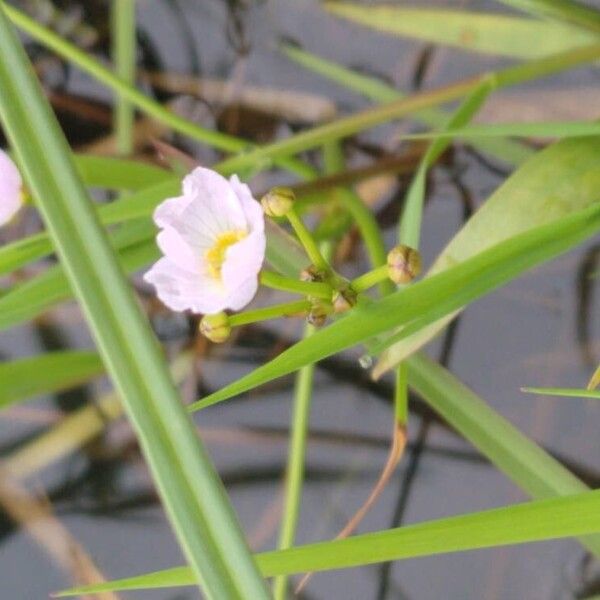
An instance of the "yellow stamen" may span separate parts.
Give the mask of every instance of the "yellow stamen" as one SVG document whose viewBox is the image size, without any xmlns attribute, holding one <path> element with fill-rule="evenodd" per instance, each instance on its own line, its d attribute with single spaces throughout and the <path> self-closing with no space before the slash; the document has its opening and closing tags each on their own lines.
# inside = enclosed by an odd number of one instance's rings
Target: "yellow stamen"
<svg viewBox="0 0 600 600">
<path fill-rule="evenodd" d="M 248 233 L 242 230 L 231 230 L 218 235 L 213 246 L 205 252 L 205 258 L 208 263 L 208 269 L 210 276 L 216 279 L 221 279 L 221 270 L 227 249 L 232 245 L 245 238 Z"/>
</svg>

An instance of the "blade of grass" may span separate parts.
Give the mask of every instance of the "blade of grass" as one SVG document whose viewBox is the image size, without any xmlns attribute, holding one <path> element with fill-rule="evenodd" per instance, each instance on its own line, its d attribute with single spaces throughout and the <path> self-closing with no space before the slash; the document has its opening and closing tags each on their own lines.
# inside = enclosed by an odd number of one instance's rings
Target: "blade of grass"
<svg viewBox="0 0 600 600">
<path fill-rule="evenodd" d="M 135 83 L 136 57 L 136 7 L 135 0 L 112 0 L 111 7 L 111 35 L 112 57 L 115 67 L 115 72 L 119 78 L 132 87 Z M 122 155 L 130 155 L 133 149 L 133 135 L 134 113 L 133 107 L 123 95 L 117 94 L 113 120 L 113 127 L 115 132 L 117 152 Z"/>
<path fill-rule="evenodd" d="M 411 134 L 399 134 L 398 139 L 441 139 L 452 138 L 475 139 L 510 136 L 546 138 L 596 137 L 600 135 L 600 124 L 596 121 L 559 121 L 555 122 L 527 123 L 501 123 L 474 125 L 449 128 L 445 130 Z"/>
<path fill-rule="evenodd" d="M 13 7 L 5 5 L 5 12 L 14 24 L 40 43 L 74 64 L 95 79 L 119 94 L 123 100 L 127 100 L 146 114 L 167 125 L 172 129 L 210 146 L 228 152 L 244 152 L 253 147 L 247 141 L 216 131 L 204 128 L 171 112 L 155 101 L 141 93 L 90 56 L 63 38 L 38 23 L 22 12 Z M 282 167 L 303 177 L 312 177 L 316 171 L 307 164 L 291 158 L 284 157 L 277 163 Z M 267 168 L 270 163 L 259 163 Z M 259 167 L 255 163 L 252 167 Z"/>
<path fill-rule="evenodd" d="M 600 230 L 600 203 L 577 213 L 535 228 L 496 245 L 457 265 L 379 300 L 356 306 L 347 316 L 318 331 L 310 338 L 297 343 L 271 361 L 191 406 L 192 410 L 204 408 L 290 373 L 303 366 L 329 356 L 392 328 L 416 321 L 420 327 L 465 305 L 530 268 L 554 257 Z"/>
<path fill-rule="evenodd" d="M 594 8 L 572 0 L 498 0 L 501 2 L 512 7 L 537 15 L 553 18 L 563 23 L 570 23 L 579 27 L 584 30 L 588 30 L 597 34 L 600 33 L 600 12 Z"/>
<path fill-rule="evenodd" d="M 112 157 L 96 156 L 85 154 L 74 154 L 73 159 L 80 175 L 86 186 L 115 190 L 139 190 L 165 181 L 174 178 L 172 173 L 154 165 L 138 161 Z"/>
<path fill-rule="evenodd" d="M 178 540 L 206 596 L 212 598 L 268 598 L 264 583 L 254 563 L 223 487 L 182 405 L 157 343 L 121 270 L 73 164 L 67 142 L 47 102 L 19 40 L 9 23 L 3 1 L 0 5 L 0 116 L 9 139 L 23 168 L 25 178 L 37 201 L 48 230 L 86 317 L 108 371 L 123 399 Z"/>
<path fill-rule="evenodd" d="M 535 394 L 545 396 L 556 396 L 580 398 L 600 399 L 600 391 L 588 389 L 570 388 L 552 388 L 530 387 L 522 387 L 521 391 L 525 393 Z"/>
<path fill-rule="evenodd" d="M 480 85 L 482 81 L 493 77 L 495 89 L 515 85 L 553 74 L 600 58 L 600 44 L 581 48 L 542 59 L 527 62 L 488 74 L 457 82 L 445 87 L 424 92 L 380 106 L 374 107 L 309 130 L 301 132 L 291 137 L 225 160 L 220 166 L 222 172 L 231 173 L 283 157 L 289 156 L 321 145 L 326 142 L 350 136 L 377 125 L 412 114 L 426 108 L 453 101 L 470 93 Z"/>
<path fill-rule="evenodd" d="M 79 385 L 104 372 L 104 366 L 98 354 L 93 352 L 73 351 L 50 352 L 39 356 L 0 363 L 0 410 L 18 402 L 39 395 L 64 390 Z"/>
<path fill-rule="evenodd" d="M 327 2 L 322 5 L 328 13 L 384 33 L 421 40 L 440 45 L 447 45 L 474 52 L 525 59 L 538 58 L 593 43 L 595 35 L 560 23 L 493 13 L 475 12 L 453 9 L 427 8 L 412 8 L 397 6 L 367 6 L 351 3 Z"/>
<path fill-rule="evenodd" d="M 356 92 L 376 102 L 385 103 L 400 99 L 407 96 L 396 88 L 375 78 L 359 73 L 297 47 L 283 42 L 280 46 L 281 51 L 293 62 L 336 83 L 345 88 Z M 518 142 L 507 139 L 473 139 L 472 146 L 484 152 L 509 164 L 517 165 L 521 163 L 533 153 L 533 150 Z M 431 107 L 414 112 L 414 119 L 432 127 L 443 127 L 447 122 L 451 114 L 440 108 Z"/>
<path fill-rule="evenodd" d="M 450 144 L 451 138 L 442 139 L 438 137 L 429 146 L 419 165 L 416 173 L 410 184 L 405 200 L 399 227 L 399 242 L 415 249 L 419 249 L 422 216 L 425 194 L 426 179 L 428 170 L 437 160 Z M 494 87 L 493 79 L 485 80 L 466 97 L 447 122 L 445 129 L 450 130 L 466 125 L 472 120 L 484 103 Z"/>
<path fill-rule="evenodd" d="M 446 369 L 422 354 L 417 354 L 409 359 L 409 384 L 426 402 L 509 478 L 534 499 L 542 499 L 579 493 L 588 490 L 587 486 L 541 448 L 514 427 Z M 600 556 L 600 536 L 596 535 L 580 540 L 595 554 Z"/>
<path fill-rule="evenodd" d="M 54 426 L 19 447 L 8 455 L 2 458 L 1 465 L 4 472 L 15 478 L 23 480 L 76 452 L 97 437 L 110 423 L 123 415 L 123 408 L 118 393 L 112 391 L 94 399 L 93 403 L 89 404 L 70 413 Z M 172 361 L 170 368 L 174 380 L 179 385 L 185 380 L 191 371 L 192 361 L 190 354 L 182 353 Z"/>
<path fill-rule="evenodd" d="M 569 496 L 525 503 L 426 522 L 378 532 L 354 536 L 343 540 L 315 543 L 284 550 L 258 554 L 257 559 L 263 573 L 268 576 L 308 571 L 318 571 L 361 566 L 381 562 L 553 539 L 583 535 L 600 532 L 600 490 Z M 189 570 L 180 567 L 164 571 L 97 585 L 77 588 L 59 593 L 56 597 L 65 597 L 101 591 L 134 590 L 191 585 Z"/>
<path fill-rule="evenodd" d="M 449 242 L 428 271 L 426 278 L 457 264 L 491 246 L 516 234 L 597 202 L 599 197 L 596 182 L 600 182 L 597 166 L 600 158 L 600 140 L 596 138 L 575 138 L 561 141 L 537 153 L 500 186 Z M 398 343 L 392 335 L 385 342 L 369 348 L 372 355 L 384 351 L 373 371 L 373 376 L 378 377 L 425 344 L 441 331 L 455 315 L 449 315 L 412 336 L 407 337 L 405 332 L 398 333 Z"/>
</svg>

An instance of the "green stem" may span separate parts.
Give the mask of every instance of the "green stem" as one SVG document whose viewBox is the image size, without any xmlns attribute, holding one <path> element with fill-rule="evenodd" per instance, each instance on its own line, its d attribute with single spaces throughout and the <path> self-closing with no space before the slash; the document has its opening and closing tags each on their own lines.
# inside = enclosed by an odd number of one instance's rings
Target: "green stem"
<svg viewBox="0 0 600 600">
<path fill-rule="evenodd" d="M 326 283 L 316 282 L 308 282 L 289 278 L 270 271 L 262 271 L 260 277 L 261 284 L 274 289 L 326 299 L 331 299 L 332 295 L 332 289 L 330 285 Z"/>
<path fill-rule="evenodd" d="M 317 268 L 328 272 L 331 270 L 329 265 L 322 255 L 312 235 L 294 208 L 292 208 L 286 215 L 296 234 L 299 240 L 306 251 L 310 260 Z"/>
<path fill-rule="evenodd" d="M 112 0 L 111 15 L 112 54 L 116 73 L 126 83 L 133 86 L 135 81 L 136 53 L 136 12 L 135 0 Z M 134 112 L 133 106 L 120 92 L 116 98 L 114 117 L 114 125 L 117 153 L 121 155 L 130 155 L 133 150 L 133 138 Z"/>
<path fill-rule="evenodd" d="M 289 44 L 282 43 L 280 47 L 284 54 L 291 60 L 307 69 L 320 75 L 377 103 L 390 102 L 407 96 L 396 88 L 376 78 L 359 73 L 333 62 Z M 509 164 L 518 165 L 533 154 L 533 150 L 521 143 L 507 138 L 499 139 L 474 139 L 469 142 L 472 146 Z M 447 122 L 448 114 L 441 108 L 431 107 L 417 112 L 413 115 L 415 119 L 431 127 L 439 128 Z"/>
<path fill-rule="evenodd" d="M 285 484 L 285 499 L 278 548 L 285 549 L 292 547 L 294 543 L 300 511 L 305 469 L 305 459 L 315 365 L 312 363 L 302 368 L 298 373 L 295 381 L 291 439 L 289 447 Z M 287 575 L 275 578 L 274 587 L 274 594 L 275 600 L 285 600 L 287 595 L 288 581 Z M 323 243 L 321 247 L 325 255 L 328 259 L 333 251 L 332 243 Z M 304 339 L 309 337 L 316 331 L 313 326 L 307 324 L 304 334 Z"/>
<path fill-rule="evenodd" d="M 299 518 L 305 467 L 305 459 L 314 373 L 314 363 L 300 369 L 296 378 L 294 393 L 294 401 L 292 419 L 292 428 L 285 483 L 285 501 L 284 512 L 279 539 L 278 549 L 286 549 L 292 547 L 294 542 Z M 275 600 L 284 600 L 287 596 L 288 576 L 279 576 L 275 580 L 273 589 Z M 312 325 L 306 325 L 304 338 L 308 338 L 316 330 Z"/>
<path fill-rule="evenodd" d="M 69 42 L 43 26 L 22 12 L 9 5 L 3 4 L 3 8 L 6 14 L 13 23 L 37 41 L 72 63 L 95 79 L 118 93 L 146 114 L 167 125 L 174 130 L 215 148 L 232 153 L 250 151 L 253 146 L 247 141 L 216 131 L 201 127 L 171 112 L 127 83 L 93 58 Z M 273 162 L 285 169 L 302 177 L 311 178 L 315 176 L 316 170 L 308 164 L 291 157 L 284 157 Z M 267 168 L 273 163 L 269 157 L 264 157 L 259 160 L 247 162 L 244 168 Z"/>
<path fill-rule="evenodd" d="M 284 303 L 271 306 L 247 311 L 234 314 L 229 317 L 229 325 L 232 327 L 273 319 L 285 316 L 293 316 L 297 314 L 310 309 L 311 305 L 310 301 L 306 300 L 300 300 L 296 301 Z"/>
<path fill-rule="evenodd" d="M 395 382 L 394 405 L 394 416 L 396 424 L 400 425 L 405 428 L 407 426 L 408 418 L 408 369 L 406 363 L 402 361 L 395 371 Z"/>
<path fill-rule="evenodd" d="M 562 71 L 578 65 L 598 59 L 600 55 L 600 44 L 595 44 L 541 59 L 520 64 L 491 74 L 487 73 L 440 88 L 424 92 L 386 104 L 365 110 L 358 113 L 309 130 L 272 144 L 255 149 L 246 154 L 233 157 L 223 162 L 221 166 L 225 172 L 230 173 L 255 164 L 259 161 L 298 153 L 321 145 L 325 142 L 350 136 L 358 132 L 386 122 L 401 118 L 425 108 L 457 100 L 476 89 L 482 82 L 491 77 L 495 79 L 496 88 L 511 86 Z"/>
<path fill-rule="evenodd" d="M 353 218 L 362 236 L 368 254 L 374 266 L 386 263 L 387 254 L 378 224 L 373 214 L 354 190 L 347 188 L 337 188 L 336 190 L 343 205 Z M 346 169 L 342 147 L 338 140 L 324 145 L 324 161 L 329 174 L 342 172 Z M 381 294 L 385 294 L 394 290 L 392 282 L 386 277 L 379 281 Z"/>
<path fill-rule="evenodd" d="M 367 272 L 352 280 L 351 285 L 352 289 L 356 292 L 359 293 L 369 289 L 374 286 L 386 280 L 389 281 L 387 264 L 380 265 L 382 266 L 377 267 L 372 270 Z"/>
</svg>

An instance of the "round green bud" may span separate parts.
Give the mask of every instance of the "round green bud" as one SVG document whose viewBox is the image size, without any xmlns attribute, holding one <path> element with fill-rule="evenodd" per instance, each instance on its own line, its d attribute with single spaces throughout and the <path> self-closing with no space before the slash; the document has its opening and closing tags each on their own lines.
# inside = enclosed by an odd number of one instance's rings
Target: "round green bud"
<svg viewBox="0 0 600 600">
<path fill-rule="evenodd" d="M 229 324 L 228 314 L 221 312 L 210 315 L 206 315 L 200 320 L 199 330 L 202 335 L 214 343 L 223 343 L 229 338 L 231 331 L 231 327 Z"/>
<path fill-rule="evenodd" d="M 413 280 L 421 271 L 421 258 L 418 251 L 406 245 L 398 245 L 389 252 L 387 257 L 388 275 L 391 280 L 397 284 L 406 284 Z"/>
<path fill-rule="evenodd" d="M 275 187 L 262 197 L 261 204 L 266 215 L 270 217 L 283 217 L 290 211 L 295 201 L 295 194 L 290 188 L 280 187 Z"/>
</svg>

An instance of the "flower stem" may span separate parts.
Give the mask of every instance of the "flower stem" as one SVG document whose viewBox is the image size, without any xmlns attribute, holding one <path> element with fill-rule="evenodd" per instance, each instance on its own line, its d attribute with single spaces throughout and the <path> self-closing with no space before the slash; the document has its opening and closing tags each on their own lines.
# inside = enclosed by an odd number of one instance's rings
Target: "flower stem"
<svg viewBox="0 0 600 600">
<path fill-rule="evenodd" d="M 351 282 L 352 289 L 357 293 L 362 292 L 387 279 L 388 279 L 388 267 L 386 263 L 369 271 L 358 277 Z"/>
<path fill-rule="evenodd" d="M 112 54 L 115 65 L 115 72 L 123 81 L 130 85 L 134 85 L 135 79 L 136 55 L 136 13 L 135 0 L 113 0 L 111 11 L 111 34 Z M 119 93 L 117 94 L 114 117 L 114 126 L 116 137 L 117 153 L 123 155 L 130 155 L 133 149 L 133 139 L 134 109 L 129 100 Z"/>
<path fill-rule="evenodd" d="M 294 208 L 292 207 L 286 215 L 297 236 L 307 253 L 312 263 L 318 268 L 328 272 L 331 270 L 329 265 L 322 255 L 312 235 Z"/>
<path fill-rule="evenodd" d="M 326 283 L 316 282 L 308 282 L 285 277 L 271 271 L 263 271 L 260 275 L 260 282 L 267 287 L 274 289 L 326 299 L 331 299 L 332 293 L 332 289 L 330 285 Z"/>
<path fill-rule="evenodd" d="M 244 325 L 257 322 L 268 320 L 285 316 L 292 316 L 310 309 L 311 303 L 307 300 L 299 300 L 297 301 L 289 302 L 243 312 L 234 314 L 229 316 L 229 324 L 231 327 Z"/>
<path fill-rule="evenodd" d="M 279 538 L 278 549 L 286 549 L 292 547 L 294 543 L 300 513 L 305 471 L 305 457 L 308 436 L 315 364 L 311 363 L 300 369 L 296 376 L 294 390 L 294 400 L 291 424 L 291 436 L 289 444 L 285 483 L 285 491 L 283 513 Z M 275 600 L 285 600 L 288 595 L 288 577 L 283 575 L 274 579 L 273 593 Z M 333 244 L 329 241 L 321 244 L 324 256 L 330 258 L 334 248 Z M 304 333 L 304 339 L 308 338 L 314 333 L 315 329 L 312 325 L 307 324 Z"/>
</svg>

